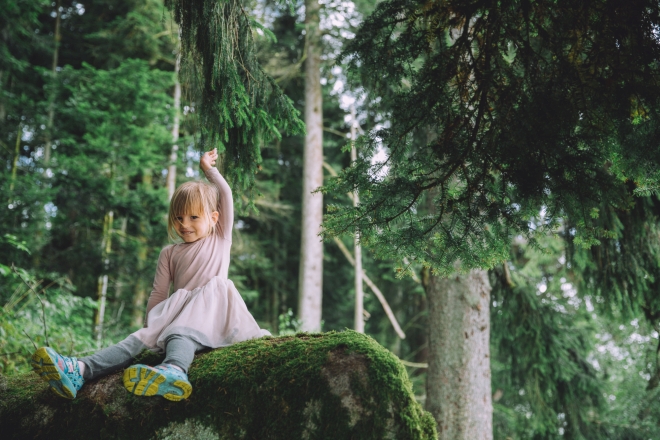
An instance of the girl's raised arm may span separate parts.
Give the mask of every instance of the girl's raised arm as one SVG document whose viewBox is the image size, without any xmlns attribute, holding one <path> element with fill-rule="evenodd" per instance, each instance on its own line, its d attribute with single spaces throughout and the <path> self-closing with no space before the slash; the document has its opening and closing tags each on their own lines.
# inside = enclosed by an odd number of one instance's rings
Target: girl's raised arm
<svg viewBox="0 0 660 440">
<path fill-rule="evenodd" d="M 228 183 L 215 167 L 215 164 L 218 157 L 217 149 L 204 153 L 200 160 L 200 165 L 206 176 L 209 181 L 219 189 L 220 199 L 218 206 L 219 218 L 218 222 L 224 238 L 231 241 L 232 237 L 232 231 L 234 218 L 233 203 L 233 198 L 231 189 Z"/>
</svg>

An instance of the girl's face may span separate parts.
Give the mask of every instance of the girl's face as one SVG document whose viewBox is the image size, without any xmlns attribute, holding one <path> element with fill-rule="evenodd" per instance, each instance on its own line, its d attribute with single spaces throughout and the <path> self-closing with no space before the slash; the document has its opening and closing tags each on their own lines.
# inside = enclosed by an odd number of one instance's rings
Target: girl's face
<svg viewBox="0 0 660 440">
<path fill-rule="evenodd" d="M 187 243 L 191 243 L 206 237 L 211 229 L 217 223 L 219 215 L 217 211 L 214 211 L 211 215 L 210 222 L 207 216 L 199 214 L 193 215 L 189 214 L 177 216 L 177 234 Z"/>
</svg>

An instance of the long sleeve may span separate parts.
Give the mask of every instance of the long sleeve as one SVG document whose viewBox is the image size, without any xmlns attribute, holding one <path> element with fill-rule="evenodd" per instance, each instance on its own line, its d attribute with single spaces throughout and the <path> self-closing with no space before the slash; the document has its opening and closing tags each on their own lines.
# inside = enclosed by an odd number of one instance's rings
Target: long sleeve
<svg viewBox="0 0 660 440">
<path fill-rule="evenodd" d="M 215 167 L 213 167 L 204 172 L 209 182 L 210 182 L 217 187 L 220 194 L 220 200 L 218 205 L 219 219 L 218 224 L 223 237 L 227 240 L 231 241 L 232 237 L 232 231 L 234 219 L 234 212 L 232 191 L 228 183 Z"/>
<path fill-rule="evenodd" d="M 166 246 L 161 252 L 159 256 L 155 277 L 154 276 L 153 288 L 148 301 L 145 318 L 145 327 L 147 324 L 147 318 L 150 311 L 157 305 L 168 298 L 170 285 L 172 278 L 170 271 L 170 257 L 173 246 Z"/>
</svg>

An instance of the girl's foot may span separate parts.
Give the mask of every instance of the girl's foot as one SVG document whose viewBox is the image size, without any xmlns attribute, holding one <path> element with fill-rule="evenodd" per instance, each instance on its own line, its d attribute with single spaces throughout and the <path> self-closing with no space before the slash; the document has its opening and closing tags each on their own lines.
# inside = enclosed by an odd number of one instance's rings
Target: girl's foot
<svg viewBox="0 0 660 440">
<path fill-rule="evenodd" d="M 174 401 L 179 401 L 188 398 L 192 391 L 192 387 L 188 379 L 186 374 L 182 371 L 169 365 L 163 364 L 153 367 L 141 364 L 137 364 L 125 369 L 123 377 L 123 382 L 126 389 L 133 394 L 147 396 L 160 395 L 169 400 Z"/>
<path fill-rule="evenodd" d="M 32 355 L 31 364 L 34 371 L 43 379 L 48 382 L 51 390 L 56 394 L 61 397 L 73 400 L 84 383 L 76 358 L 62 356 L 50 347 L 41 347 Z"/>
</svg>

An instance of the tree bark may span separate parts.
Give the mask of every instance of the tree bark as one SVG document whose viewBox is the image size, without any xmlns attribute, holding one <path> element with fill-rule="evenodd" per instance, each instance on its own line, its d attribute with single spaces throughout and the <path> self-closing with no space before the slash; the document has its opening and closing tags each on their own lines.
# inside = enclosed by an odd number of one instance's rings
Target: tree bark
<svg viewBox="0 0 660 440">
<path fill-rule="evenodd" d="M 359 238 L 359 232 L 356 231 L 354 235 L 355 276 L 355 300 L 354 323 L 354 329 L 359 332 L 364 333 L 364 301 L 362 265 L 362 256 Z M 355 105 L 351 105 L 351 162 L 354 163 L 357 159 L 357 151 L 355 143 L 357 135 L 357 125 Z M 357 191 L 353 191 L 353 206 L 356 207 L 359 205 L 359 195 Z"/>
<path fill-rule="evenodd" d="M 350 331 L 312 336 L 307 335 L 253 340 L 198 355 L 188 374 L 194 390 L 190 398 L 182 402 L 170 402 L 160 397 L 135 397 L 124 389 L 119 372 L 85 384 L 73 402 L 57 397 L 47 389 L 47 385 L 32 373 L 8 378 L 0 376 L 0 432 L 3 439 L 120 439 L 124 440 L 157 438 L 178 439 L 201 438 L 285 440 L 294 439 L 431 440 L 436 438 L 434 420 L 415 400 L 404 368 L 397 358 L 369 337 Z M 140 357 L 139 362 L 154 365 L 163 359 L 152 354 Z"/>
<path fill-rule="evenodd" d="M 139 275 L 135 282 L 134 289 L 132 318 L 131 323 L 133 327 L 142 327 L 144 323 L 146 305 L 148 298 L 148 279 L 144 272 L 147 266 L 147 259 L 149 248 L 147 233 L 148 223 L 143 217 L 139 222 L 139 235 L 136 240 L 137 246 L 137 262 L 136 268 Z M 142 170 L 142 185 L 145 190 L 151 190 L 153 185 L 153 173 L 151 169 L 146 168 Z"/>
<path fill-rule="evenodd" d="M 53 129 L 55 105 L 54 104 L 55 95 L 52 89 L 49 93 L 49 99 L 48 116 L 46 130 L 46 137 L 44 149 L 44 163 L 47 167 L 50 163 L 52 146 Z M 61 0 L 56 1 L 56 17 L 54 37 L 54 50 L 52 60 L 51 76 L 52 86 L 53 88 L 57 75 L 57 69 L 59 58 L 59 50 L 61 39 L 60 27 L 61 19 Z"/>
<path fill-rule="evenodd" d="M 307 131 L 305 139 L 303 173 L 302 218 L 301 247 L 299 277 L 299 305 L 298 312 L 303 331 L 320 331 L 322 307 L 323 244 L 320 237 L 323 209 L 323 198 L 321 193 L 312 193 L 323 184 L 322 111 L 322 95 L 320 77 L 321 38 L 319 25 L 320 21 L 319 14 L 320 9 L 318 0 L 305 0 L 306 14 L 305 21 L 306 37 L 305 50 L 306 54 L 305 67 L 305 122 Z"/>
<path fill-rule="evenodd" d="M 491 287 L 485 270 L 473 270 L 467 275 L 456 275 L 449 278 L 440 278 L 427 273 L 424 280 L 428 306 L 428 340 L 429 346 L 428 361 L 426 409 L 433 415 L 437 423 L 440 440 L 492 440 L 492 408 L 489 340 L 490 330 L 489 304 Z"/>
<path fill-rule="evenodd" d="M 166 181 L 168 193 L 168 200 L 171 200 L 172 197 L 176 188 L 176 168 L 179 135 L 180 121 L 181 84 L 179 80 L 180 65 L 181 61 L 180 44 L 181 37 L 179 32 L 178 37 L 177 55 L 175 65 L 175 72 L 174 76 L 175 80 L 173 96 L 174 106 L 174 115 L 172 131 L 172 146 L 169 158 L 169 163 L 167 177 Z"/>
<path fill-rule="evenodd" d="M 16 180 L 17 176 L 17 168 L 18 160 L 20 153 L 20 144 L 22 136 L 22 131 L 23 127 L 22 123 L 19 123 L 16 138 L 14 155 L 12 161 L 11 175 L 10 179 L 9 196 L 8 203 L 11 203 L 12 198 Z"/>
<path fill-rule="evenodd" d="M 112 234 L 114 217 L 114 212 L 111 210 L 106 213 L 104 218 L 102 239 L 101 243 L 103 272 L 98 279 L 97 295 L 99 308 L 96 313 L 94 331 L 97 344 L 97 348 L 101 348 L 102 342 L 106 303 L 107 299 L 108 275 L 109 258 L 111 251 Z"/>
</svg>

